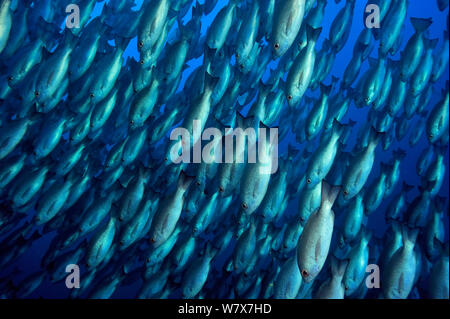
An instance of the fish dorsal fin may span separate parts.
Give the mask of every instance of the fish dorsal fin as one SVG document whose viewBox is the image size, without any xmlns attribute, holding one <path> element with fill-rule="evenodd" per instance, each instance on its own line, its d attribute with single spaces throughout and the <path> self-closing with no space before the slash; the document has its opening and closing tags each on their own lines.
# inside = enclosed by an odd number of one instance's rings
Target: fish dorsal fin
<svg viewBox="0 0 450 319">
<path fill-rule="evenodd" d="M 405 285 L 404 282 L 404 274 L 402 273 L 401 272 L 398 283 L 398 288 L 399 292 L 403 291 Z"/>
</svg>

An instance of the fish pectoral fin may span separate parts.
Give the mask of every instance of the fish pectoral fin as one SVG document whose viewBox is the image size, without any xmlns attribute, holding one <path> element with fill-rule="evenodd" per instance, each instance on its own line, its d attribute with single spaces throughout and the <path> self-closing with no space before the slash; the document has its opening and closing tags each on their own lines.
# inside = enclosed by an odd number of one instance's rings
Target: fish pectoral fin
<svg viewBox="0 0 450 319">
<path fill-rule="evenodd" d="M 405 285 L 404 280 L 404 275 L 405 274 L 401 273 L 399 278 L 398 285 L 398 290 L 399 292 L 403 291 Z"/>
<path fill-rule="evenodd" d="M 315 249 L 315 259 L 317 262 L 319 258 L 321 253 L 321 238 L 320 236 L 316 244 Z"/>
<path fill-rule="evenodd" d="M 293 23 L 293 13 L 291 13 L 288 18 L 285 26 L 285 33 L 286 35 L 290 33 L 290 30 Z"/>
<path fill-rule="evenodd" d="M 297 85 L 297 87 L 299 90 L 302 86 L 303 81 L 304 83 L 304 73 L 305 72 L 301 71 L 298 78 Z"/>
<path fill-rule="evenodd" d="M 359 170 L 355 180 L 356 184 L 358 184 L 361 178 L 362 174 L 362 170 Z"/>
</svg>

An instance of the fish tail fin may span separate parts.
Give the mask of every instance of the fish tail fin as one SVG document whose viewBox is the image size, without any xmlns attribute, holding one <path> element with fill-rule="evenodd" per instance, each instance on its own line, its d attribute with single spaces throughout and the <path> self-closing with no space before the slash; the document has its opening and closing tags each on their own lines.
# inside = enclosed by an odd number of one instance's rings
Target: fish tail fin
<svg viewBox="0 0 450 319">
<path fill-rule="evenodd" d="M 431 49 L 431 50 L 435 49 L 439 41 L 439 39 L 435 38 L 437 39 L 432 39 L 424 38 L 424 44 L 425 48 Z"/>
<path fill-rule="evenodd" d="M 431 25 L 433 23 L 432 18 L 421 18 L 411 17 L 410 21 L 414 28 L 416 32 L 421 33 L 428 29 Z"/>
<path fill-rule="evenodd" d="M 64 46 L 74 48 L 75 46 L 78 42 L 79 38 L 70 31 L 72 29 L 65 29 L 64 36 Z"/>
<path fill-rule="evenodd" d="M 205 72 L 204 85 L 204 90 L 213 90 L 214 86 L 215 87 L 219 80 L 219 78 L 213 76 L 207 71 Z"/>
<path fill-rule="evenodd" d="M 442 251 L 442 255 L 446 256 L 448 259 L 449 253 L 449 242 L 447 241 L 443 247 Z"/>
<path fill-rule="evenodd" d="M 259 82 L 260 95 L 265 96 L 266 96 L 270 93 L 272 89 L 272 85 L 268 84 L 266 84 L 261 80 Z"/>
<path fill-rule="evenodd" d="M 401 233 L 402 231 L 401 225 L 399 221 L 394 219 L 392 221 L 391 228 L 392 226 L 392 231 L 397 234 L 397 233 Z"/>
<path fill-rule="evenodd" d="M 301 151 L 295 148 L 290 144 L 288 146 L 287 159 L 290 160 L 294 159 L 299 153 Z"/>
<path fill-rule="evenodd" d="M 216 55 L 217 51 L 217 49 L 215 48 L 211 48 L 207 45 L 205 46 L 204 61 L 204 70 L 210 72 L 210 67 L 213 60 Z"/>
<path fill-rule="evenodd" d="M 320 83 L 320 89 L 322 94 L 328 96 L 331 92 L 333 86 L 331 85 L 325 85 L 324 83 Z"/>
<path fill-rule="evenodd" d="M 245 117 L 238 111 L 236 111 L 236 127 L 244 129 L 245 128 L 251 127 L 253 126 L 254 116 L 249 116 Z"/>
<path fill-rule="evenodd" d="M 194 178 L 195 177 L 189 176 L 182 170 L 181 170 L 178 181 L 178 187 L 184 189 L 182 190 L 186 190 L 190 185 L 194 179 Z"/>
<path fill-rule="evenodd" d="M 422 193 L 426 191 L 430 191 L 434 188 L 436 184 L 436 180 L 432 181 L 428 181 L 424 180 L 423 183 L 423 185 L 418 186 L 420 193 Z"/>
<path fill-rule="evenodd" d="M 370 229 L 365 228 L 361 228 L 361 240 L 365 242 L 366 244 L 369 243 L 373 235 L 373 231 Z"/>
<path fill-rule="evenodd" d="M 428 114 L 428 112 L 429 111 L 425 110 L 420 113 L 419 114 L 420 117 L 422 118 L 426 118 Z"/>
<path fill-rule="evenodd" d="M 392 167 L 392 166 L 386 163 L 382 162 L 380 162 L 380 171 L 383 173 L 387 174 L 390 170 Z"/>
<path fill-rule="evenodd" d="M 403 224 L 401 229 L 402 233 L 402 238 L 403 244 L 405 247 L 410 246 L 408 247 L 413 247 L 415 244 L 419 231 L 419 229 L 417 228 L 409 228 L 407 224 Z"/>
<path fill-rule="evenodd" d="M 353 119 L 349 119 L 348 126 L 354 127 L 352 126 L 356 125 L 357 122 L 352 120 Z"/>
<path fill-rule="evenodd" d="M 199 4 L 201 3 L 197 0 L 195 4 L 192 8 L 192 16 L 195 17 L 201 17 L 203 15 L 204 9 L 204 4 Z"/>
<path fill-rule="evenodd" d="M 186 25 L 183 25 L 183 22 L 181 17 L 179 16 L 177 16 L 177 21 L 180 34 L 180 37 L 183 39 L 187 40 L 191 39 L 194 35 L 195 28 L 195 24 L 194 20 L 189 21 Z"/>
<path fill-rule="evenodd" d="M 320 35 L 322 31 L 322 27 L 316 28 L 314 28 L 308 24 L 306 26 L 306 31 L 308 44 L 311 40 L 311 42 L 316 42 Z"/>
<path fill-rule="evenodd" d="M 394 154 L 394 158 L 398 160 L 403 160 L 406 156 L 406 151 L 400 148 L 399 148 L 393 152 Z"/>
<path fill-rule="evenodd" d="M 333 120 L 333 125 L 332 127 L 333 133 L 339 136 L 341 136 L 343 133 L 346 125 L 344 124 L 343 124 L 336 119 Z"/>
<path fill-rule="evenodd" d="M 204 253 L 205 256 L 211 260 L 214 258 L 217 252 L 217 250 L 213 245 L 211 242 L 207 242 L 206 245 Z"/>
<path fill-rule="evenodd" d="M 342 278 L 344 275 L 348 264 L 348 260 L 340 260 L 336 257 L 333 255 L 331 255 L 331 272 L 334 277 Z"/>
<path fill-rule="evenodd" d="M 404 193 L 408 193 L 410 190 L 414 189 L 414 186 L 412 185 L 410 185 L 405 182 L 403 182 L 402 189 L 402 190 Z"/>
<path fill-rule="evenodd" d="M 388 66 L 393 70 L 399 70 L 400 60 L 398 60 L 388 59 Z"/>
<path fill-rule="evenodd" d="M 234 270 L 233 261 L 231 260 L 230 259 L 229 263 L 224 266 L 224 270 L 227 272 L 232 272 Z"/>
<path fill-rule="evenodd" d="M 435 207 L 437 212 L 443 212 L 445 209 L 446 203 L 448 198 L 440 196 L 436 196 L 433 201 Z"/>
<path fill-rule="evenodd" d="M 321 188 L 322 193 L 321 198 L 321 205 L 325 204 L 326 202 L 331 207 L 334 203 L 338 196 L 341 188 L 340 186 L 333 186 L 324 180 L 323 179 Z"/>
<path fill-rule="evenodd" d="M 371 68 L 372 66 L 372 68 L 377 66 L 378 62 L 378 60 L 376 58 L 370 57 L 369 56 L 368 61 Z"/>
<path fill-rule="evenodd" d="M 444 146 L 446 145 L 442 146 L 438 146 L 436 150 L 438 152 L 436 153 L 442 156 L 445 156 L 448 150 L 448 146 Z"/>
<path fill-rule="evenodd" d="M 372 133 L 371 142 L 376 145 L 380 142 L 381 138 L 385 135 L 385 132 L 380 132 L 377 130 L 372 126 Z"/>
</svg>

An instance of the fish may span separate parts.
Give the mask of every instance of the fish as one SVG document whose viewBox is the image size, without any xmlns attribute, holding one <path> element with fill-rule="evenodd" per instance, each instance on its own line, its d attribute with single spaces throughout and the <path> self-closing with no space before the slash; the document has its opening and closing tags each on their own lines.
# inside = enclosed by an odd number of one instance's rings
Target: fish
<svg viewBox="0 0 450 319">
<path fill-rule="evenodd" d="M 276 3 L 274 11 L 271 38 L 272 50 L 273 54 L 278 57 L 283 56 L 289 49 L 292 45 L 301 27 L 305 13 L 306 0 L 283 0 Z"/>
<path fill-rule="evenodd" d="M 193 178 L 186 175 L 182 170 L 178 180 L 178 186 L 176 192 L 172 196 L 168 197 L 159 205 L 158 210 L 155 214 L 149 233 L 150 240 L 153 246 L 156 248 L 163 244 L 172 233 L 174 230 L 180 217 L 182 210 L 182 202 L 183 196 L 192 182 Z"/>
<path fill-rule="evenodd" d="M 303 96 L 309 86 L 311 81 L 316 59 L 315 44 L 321 32 L 321 28 L 314 29 L 307 25 L 307 32 L 308 44 L 298 55 L 294 61 L 292 66 L 289 71 L 286 81 L 286 97 L 290 106 L 295 106 Z"/>
<path fill-rule="evenodd" d="M 345 287 L 343 283 L 342 284 L 343 277 L 346 272 L 346 268 L 349 262 L 345 260 L 344 261 L 340 261 L 332 255 L 331 264 L 331 271 L 332 277 L 326 281 L 322 283 L 317 292 L 314 298 L 321 299 L 344 299 L 344 295 Z"/>
<path fill-rule="evenodd" d="M 397 250 L 389 261 L 385 272 L 386 284 L 383 289 L 383 294 L 385 298 L 390 299 L 394 298 L 397 299 L 405 299 L 409 294 L 411 292 L 414 278 L 415 270 L 417 263 L 415 255 L 413 251 L 418 231 L 417 229 L 409 230 L 406 226 L 402 226 L 402 246 Z"/>
<path fill-rule="evenodd" d="M 322 181 L 321 203 L 320 208 L 313 213 L 308 220 L 300 237 L 297 248 L 297 261 L 303 280 L 310 283 L 320 272 L 328 255 L 334 223 L 334 213 L 331 209 L 340 191 L 340 187 L 333 186 L 329 185 L 326 181 Z"/>
</svg>

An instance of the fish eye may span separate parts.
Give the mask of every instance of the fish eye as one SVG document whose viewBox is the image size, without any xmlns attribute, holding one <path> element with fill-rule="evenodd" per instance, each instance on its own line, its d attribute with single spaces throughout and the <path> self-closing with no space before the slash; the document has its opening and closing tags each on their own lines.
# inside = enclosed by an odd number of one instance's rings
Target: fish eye
<svg viewBox="0 0 450 319">
<path fill-rule="evenodd" d="M 313 183 L 311 182 L 313 181 L 309 178 L 307 178 L 306 182 L 309 184 Z"/>
<path fill-rule="evenodd" d="M 35 91 L 35 93 L 34 93 L 37 98 L 40 94 L 39 91 Z"/>
<path fill-rule="evenodd" d="M 279 43 L 275 43 L 274 46 L 275 49 L 278 50 L 280 46 Z"/>
<path fill-rule="evenodd" d="M 139 62 L 142 66 L 144 64 L 144 60 L 140 60 Z"/>
<path fill-rule="evenodd" d="M 151 243 L 155 243 L 157 241 L 153 238 L 150 239 Z"/>
<path fill-rule="evenodd" d="M 134 125 L 134 120 L 130 120 L 129 124 L 130 122 L 130 125 Z"/>
<path fill-rule="evenodd" d="M 193 229 L 194 234 L 195 233 L 199 230 L 195 227 Z"/>
<path fill-rule="evenodd" d="M 235 55 L 236 59 L 239 59 L 240 57 L 240 56 L 237 52 Z"/>
<path fill-rule="evenodd" d="M 347 292 L 349 288 L 348 286 L 347 286 L 344 287 Z"/>
<path fill-rule="evenodd" d="M 200 183 L 202 182 L 198 181 L 196 182 L 197 186 L 200 186 L 202 184 Z"/>
<path fill-rule="evenodd" d="M 94 94 L 92 93 L 90 93 L 90 97 L 93 98 L 94 96 Z"/>
<path fill-rule="evenodd" d="M 247 208 L 248 210 L 248 204 L 244 202 L 243 204 L 242 202 L 242 208 L 246 210 Z"/>
<path fill-rule="evenodd" d="M 168 158 L 166 157 L 163 159 L 166 161 L 168 161 Z"/>
<path fill-rule="evenodd" d="M 347 190 L 344 190 L 343 193 L 346 197 L 349 193 Z"/>
<path fill-rule="evenodd" d="M 221 186 L 219 186 L 219 192 L 224 192 L 224 188 Z"/>
<path fill-rule="evenodd" d="M 120 246 L 123 246 L 124 245 L 124 241 L 122 239 L 119 243 Z"/>
<path fill-rule="evenodd" d="M 143 41 L 139 41 L 138 43 L 138 47 L 141 48 L 144 46 L 144 45 Z"/>
<path fill-rule="evenodd" d="M 151 259 L 149 258 L 147 258 L 146 261 L 148 263 L 150 263 Z"/>
<path fill-rule="evenodd" d="M 309 275 L 308 271 L 306 270 L 302 270 L 301 274 L 302 274 L 303 277 L 308 277 Z"/>
<path fill-rule="evenodd" d="M 12 81 L 14 79 L 13 76 L 8 76 L 8 81 Z"/>
<path fill-rule="evenodd" d="M 429 134 L 429 138 L 433 138 L 435 136 L 433 134 Z"/>
<path fill-rule="evenodd" d="M 289 101 L 293 99 L 292 95 L 288 95 L 287 98 Z"/>
<path fill-rule="evenodd" d="M 302 217 L 300 217 L 300 221 L 303 222 L 306 220 Z"/>
</svg>

